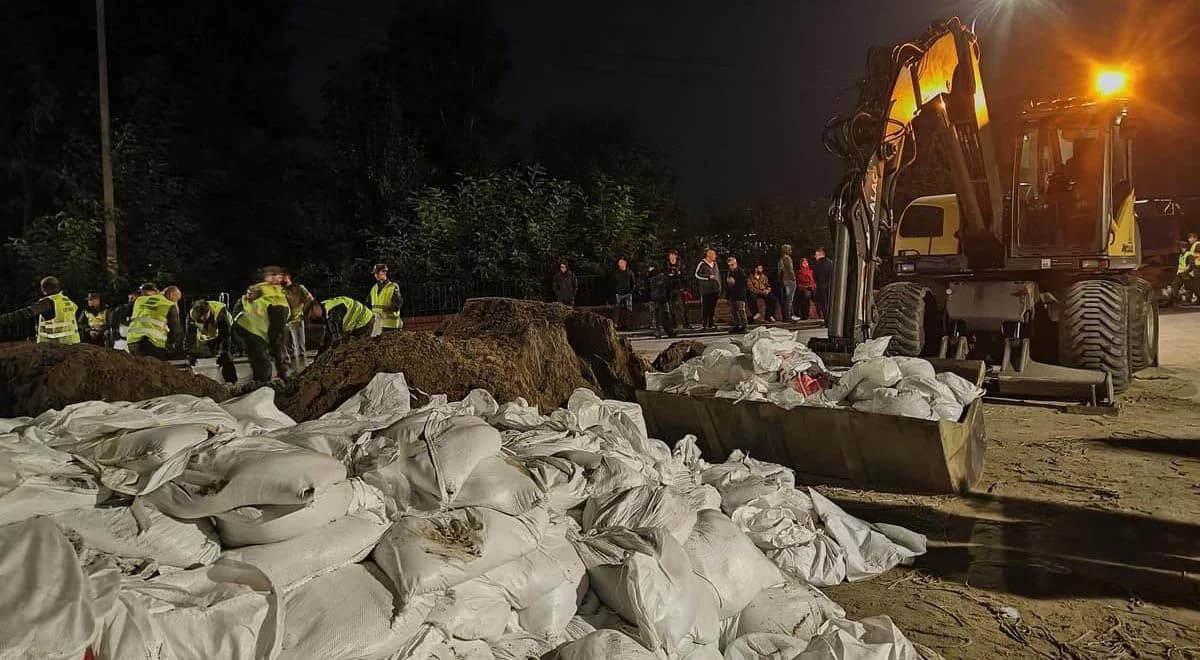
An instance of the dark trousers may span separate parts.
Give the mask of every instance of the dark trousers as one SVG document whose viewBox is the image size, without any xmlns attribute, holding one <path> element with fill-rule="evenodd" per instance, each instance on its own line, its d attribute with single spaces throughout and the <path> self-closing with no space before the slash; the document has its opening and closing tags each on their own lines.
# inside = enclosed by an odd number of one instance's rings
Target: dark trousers
<svg viewBox="0 0 1200 660">
<path fill-rule="evenodd" d="M 719 293 L 705 293 L 701 295 L 702 305 L 702 325 L 707 328 L 715 327 L 715 312 L 718 300 Z"/>
<path fill-rule="evenodd" d="M 676 336 L 675 330 L 674 307 L 670 302 L 662 301 L 660 302 L 651 302 L 652 310 L 652 322 L 655 335 L 665 334 L 670 337 Z"/>
<path fill-rule="evenodd" d="M 776 313 L 777 301 L 774 295 L 770 293 L 764 294 L 754 294 L 754 304 L 756 315 L 757 313 L 758 300 L 763 302 L 763 314 L 765 318 L 775 317 Z"/>
<path fill-rule="evenodd" d="M 806 288 L 797 290 L 796 299 L 799 310 L 799 317 L 806 320 L 809 318 L 812 300 L 815 290 Z"/>
<path fill-rule="evenodd" d="M 267 341 L 237 324 L 235 331 L 244 348 L 251 367 L 253 381 L 260 382 L 269 382 L 272 378 L 272 358 Z"/>
<path fill-rule="evenodd" d="M 690 327 L 691 324 L 688 318 L 688 313 L 682 290 L 675 290 L 671 292 L 670 301 L 669 300 L 672 320 L 672 325 L 676 327 L 683 326 Z"/>
<path fill-rule="evenodd" d="M 738 297 L 740 298 L 730 299 L 732 322 L 734 329 L 739 330 L 745 330 L 748 324 L 747 311 L 747 305 L 744 297 Z"/>
<path fill-rule="evenodd" d="M 829 314 L 829 307 L 831 295 L 831 291 L 829 288 L 817 289 L 816 302 L 818 310 L 822 319 L 827 321 Z"/>
<path fill-rule="evenodd" d="M 222 379 L 229 384 L 235 384 L 237 380 L 236 366 L 228 348 L 222 338 L 218 337 L 206 342 L 207 348 L 210 355 L 215 355 L 217 364 L 221 368 Z"/>
<path fill-rule="evenodd" d="M 274 365 L 276 372 L 281 379 L 288 376 L 290 363 L 285 359 L 285 338 L 288 332 L 287 327 L 290 315 L 290 309 L 280 306 L 270 306 L 268 310 L 269 327 L 268 332 L 268 344 L 269 358 Z"/>
<path fill-rule="evenodd" d="M 168 361 L 168 355 L 166 349 L 156 346 L 147 339 L 143 339 L 127 344 L 130 355 L 152 357 L 164 361 Z"/>
</svg>

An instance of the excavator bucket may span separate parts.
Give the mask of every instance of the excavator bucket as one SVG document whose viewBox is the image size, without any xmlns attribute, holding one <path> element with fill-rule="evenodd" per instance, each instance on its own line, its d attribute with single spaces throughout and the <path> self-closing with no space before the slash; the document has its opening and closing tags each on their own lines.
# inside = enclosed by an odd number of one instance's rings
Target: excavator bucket
<svg viewBox="0 0 1200 660">
<path fill-rule="evenodd" d="M 985 445 L 984 419 L 981 400 L 969 404 L 958 421 L 935 421 L 857 411 L 850 408 L 798 407 L 788 410 L 768 402 L 742 401 L 640 390 L 636 393 L 652 437 L 677 438 L 693 434 L 706 460 L 723 461 L 737 448 L 753 457 L 782 464 L 795 470 L 798 482 L 907 493 L 963 493 L 975 485 L 983 473 Z M 931 360 L 936 371 L 952 371 L 982 386 L 985 370 L 982 361 Z M 821 355 L 831 367 L 847 356 Z"/>
</svg>

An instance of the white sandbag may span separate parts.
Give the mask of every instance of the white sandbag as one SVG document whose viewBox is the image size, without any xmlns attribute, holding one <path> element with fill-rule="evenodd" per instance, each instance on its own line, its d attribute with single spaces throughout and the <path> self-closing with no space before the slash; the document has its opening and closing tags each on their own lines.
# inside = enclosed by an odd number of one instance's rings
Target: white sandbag
<svg viewBox="0 0 1200 660">
<path fill-rule="evenodd" d="M 918 375 L 920 376 L 905 376 L 895 387 L 899 392 L 911 391 L 922 395 L 931 405 L 940 401 L 958 403 L 955 393 L 946 385 L 932 376 Z"/>
<path fill-rule="evenodd" d="M 258 437 L 237 439 L 220 447 L 197 454 L 181 476 L 144 497 L 163 512 L 177 518 L 191 519 L 214 515 L 245 506 L 307 504 L 327 488 L 346 479 L 346 466 L 339 461 L 325 454 L 295 447 L 271 438 Z"/>
<path fill-rule="evenodd" d="M 426 617 L 425 622 L 438 628 L 449 636 L 464 640 L 497 640 L 503 635 L 510 618 L 511 609 L 502 590 L 478 578 L 460 584 L 437 595 L 434 607 Z"/>
<path fill-rule="evenodd" d="M 855 621 L 839 618 L 828 620 L 817 637 L 813 638 L 802 652 L 794 657 L 795 660 L 918 660 L 922 657 L 888 616 L 877 616 Z"/>
<path fill-rule="evenodd" d="M 0 586 L 0 655 L 6 658 L 45 658 L 78 660 L 98 629 L 98 619 L 107 613 L 100 608 L 99 595 L 82 569 L 72 545 L 50 518 L 36 517 L 0 528 Z"/>
<path fill-rule="evenodd" d="M 48 515 L 65 510 L 92 508 L 98 501 L 100 493 L 95 478 L 80 466 L 71 455 L 37 443 L 24 442 L 14 433 L 0 435 L 0 526 L 22 521 L 40 515 Z"/>
<path fill-rule="evenodd" d="M 101 483 L 114 491 L 129 495 L 141 495 L 155 490 L 183 473 L 193 452 L 211 438 L 213 427 L 203 424 L 171 424 L 73 443 L 59 443 L 59 448 L 91 460 L 99 466 Z"/>
<path fill-rule="evenodd" d="M 87 548 L 125 558 L 154 560 L 159 565 L 181 568 L 210 564 L 219 556 L 221 549 L 211 524 L 207 520 L 189 521 L 178 521 L 147 507 L 136 513 L 128 506 L 65 510 L 53 515 L 53 519 L 60 527 L 73 531 Z"/>
<path fill-rule="evenodd" d="M 964 407 L 956 401 L 952 402 L 935 402 L 931 407 L 933 417 L 937 419 L 949 421 L 959 421 L 962 417 L 964 411 Z"/>
<path fill-rule="evenodd" d="M 686 542 L 696 522 L 697 514 L 686 497 L 673 489 L 660 486 L 638 486 L 621 492 L 589 498 L 583 511 L 582 526 L 585 531 L 609 527 L 642 528 L 661 528 L 673 535 L 679 543 Z"/>
<path fill-rule="evenodd" d="M 762 633 L 751 633 L 737 638 L 725 649 L 724 660 L 790 660 L 800 654 L 806 646 L 806 641 L 784 634 Z"/>
<path fill-rule="evenodd" d="M 243 432 L 249 435 L 294 426 L 297 422 L 277 408 L 275 404 L 275 389 L 268 387 L 261 387 L 247 394 L 227 400 L 219 405 L 241 423 Z"/>
<path fill-rule="evenodd" d="M 883 357 L 872 357 L 855 363 L 846 374 L 841 377 L 835 385 L 826 391 L 826 398 L 833 401 L 840 401 L 844 400 L 861 385 L 870 388 L 880 388 L 893 386 L 901 379 L 902 375 L 893 358 Z"/>
<path fill-rule="evenodd" d="M 657 483 L 657 475 L 644 464 L 629 458 L 615 455 L 601 455 L 588 474 L 588 491 L 595 496 L 602 496 Z M 579 457 L 579 453 L 571 453 L 569 458 L 576 461 Z"/>
<path fill-rule="evenodd" d="M 563 634 L 577 610 L 577 606 L 579 585 L 564 582 L 527 607 L 517 612 L 519 625 L 526 632 L 557 643 L 564 641 Z"/>
<path fill-rule="evenodd" d="M 543 417 L 536 406 L 532 406 L 522 397 L 518 397 L 516 400 L 499 405 L 497 411 L 488 420 L 491 425 L 504 429 L 523 431 L 540 429 L 548 422 L 548 418 Z"/>
<path fill-rule="evenodd" d="M 366 562 L 362 564 L 352 564 L 312 580 L 288 595 L 285 602 L 286 616 L 280 659 L 311 660 L 317 658 L 329 660 L 387 657 L 399 651 L 420 632 L 422 622 L 432 607 L 431 598 L 416 599 L 401 607 L 386 578 L 373 563 Z"/>
<path fill-rule="evenodd" d="M 701 474 L 702 482 L 713 486 L 721 493 L 722 508 L 727 514 L 731 514 L 750 500 L 781 490 L 789 491 L 794 489 L 795 477 L 792 470 L 779 465 L 757 460 L 749 457 L 739 450 L 734 450 L 725 463 L 712 465 Z"/>
<path fill-rule="evenodd" d="M 818 530 L 814 538 L 808 543 L 773 549 L 764 549 L 765 554 L 787 574 L 809 584 L 820 587 L 836 586 L 847 579 L 847 554 L 840 544 L 822 530 Z"/>
<path fill-rule="evenodd" d="M 566 450 L 573 450 L 594 452 L 599 450 L 600 444 L 593 434 L 576 433 L 568 430 L 537 428 L 537 429 L 518 431 L 506 431 L 502 433 L 504 451 L 523 457 L 532 457 L 553 455 Z"/>
<path fill-rule="evenodd" d="M 220 559 L 232 559 L 254 566 L 260 570 L 282 591 L 289 591 L 311 579 L 359 561 L 368 555 L 391 524 L 372 516 L 347 515 L 307 533 L 276 543 L 253 545 L 226 551 Z"/>
<path fill-rule="evenodd" d="M 936 379 L 948 387 L 954 394 L 959 403 L 963 406 L 967 406 L 985 394 L 985 390 L 976 386 L 974 383 L 952 372 L 944 372 L 936 375 Z"/>
<path fill-rule="evenodd" d="M 882 387 L 874 390 L 872 398 L 854 403 L 853 408 L 861 412 L 865 412 L 930 420 L 935 419 L 930 404 L 921 393 L 909 390 L 902 391 L 887 387 Z"/>
<path fill-rule="evenodd" d="M 13 430 L 27 425 L 31 423 L 33 418 L 26 416 L 21 417 L 9 418 L 0 418 L 0 434 L 4 434 L 12 432 Z"/>
<path fill-rule="evenodd" d="M 694 572 L 713 588 L 719 604 L 718 615 L 722 620 L 737 615 L 761 590 L 785 582 L 781 572 L 728 517 L 718 511 L 700 511 L 694 530 L 684 546 Z"/>
<path fill-rule="evenodd" d="M 461 415 L 447 418 L 439 414 L 429 417 L 423 424 L 412 426 L 408 417 L 390 426 L 368 444 L 369 461 L 360 463 L 360 474 L 379 470 L 381 479 L 388 480 L 393 473 L 403 476 L 412 490 L 412 505 L 428 511 L 451 504 L 481 460 L 499 454 L 502 443 L 499 432 L 477 417 Z"/>
<path fill-rule="evenodd" d="M 492 652 L 497 660 L 538 660 L 555 649 L 556 645 L 536 635 L 528 633 L 513 632 L 504 635 L 499 639 L 491 642 L 490 647 Z"/>
<path fill-rule="evenodd" d="M 46 411 L 32 420 L 31 424 L 73 443 L 122 432 L 167 425 L 187 423 L 208 425 L 221 432 L 229 432 L 238 430 L 238 423 L 231 415 L 210 399 L 178 394 L 149 399 L 138 403 L 89 401 L 69 405 L 60 410 Z"/>
<path fill-rule="evenodd" d="M 900 370 L 903 378 L 916 377 L 921 377 L 934 378 L 936 374 L 935 370 L 931 363 L 925 359 L 917 357 L 896 356 L 891 358 Z"/>
<path fill-rule="evenodd" d="M 716 595 L 693 571 L 685 551 L 671 535 L 661 528 L 631 530 L 624 528 L 608 528 L 602 532 L 582 538 L 577 545 L 588 571 L 591 587 L 605 604 L 638 627 L 640 640 L 650 649 L 669 655 L 682 650 L 689 644 L 716 643 L 720 633 Z"/>
<path fill-rule="evenodd" d="M 512 515 L 519 515 L 545 502 L 546 494 L 532 479 L 523 462 L 516 458 L 501 456 L 491 456 L 481 459 L 451 504 L 454 508 L 473 507 L 486 507 Z"/>
<path fill-rule="evenodd" d="M 843 548 L 847 556 L 847 580 L 854 581 L 865 579 L 886 571 L 901 563 L 908 564 L 916 557 L 925 553 L 927 546 L 926 536 L 895 526 L 877 526 L 869 524 L 848 514 L 834 503 L 810 487 L 808 491 L 816 512 L 829 535 Z"/>
<path fill-rule="evenodd" d="M 435 514 L 427 518 L 407 516 L 396 522 L 371 553 L 374 560 L 396 585 L 404 602 L 420 594 L 442 591 L 482 575 L 533 550 L 541 540 L 549 520 L 546 510 L 537 508 L 520 516 L 511 516 L 489 509 L 474 508 L 454 510 Z"/>
<path fill-rule="evenodd" d="M 353 419 L 342 417 L 327 417 L 311 420 L 263 434 L 293 446 L 307 449 L 328 455 L 348 465 L 352 462 L 357 446 L 369 440 L 369 432 L 384 427 L 369 419 Z"/>
<path fill-rule="evenodd" d="M 845 610 L 815 587 L 798 581 L 789 581 L 785 584 L 765 589 L 761 592 L 742 610 L 737 622 L 737 637 L 756 633 L 766 633 L 792 636 L 805 643 L 815 636 L 828 619 L 845 617 Z"/>
<path fill-rule="evenodd" d="M 514 609 L 523 609 L 531 606 L 546 594 L 565 583 L 575 589 L 585 580 L 586 569 L 574 546 L 569 539 L 577 535 L 579 527 L 568 517 L 556 517 L 549 520 L 537 547 L 519 557 L 485 573 L 480 579 L 499 588 Z"/>
<path fill-rule="evenodd" d="M 587 479 L 583 468 L 568 459 L 555 456 L 524 457 L 523 464 L 530 478 L 546 495 L 546 506 L 552 511 L 564 511 L 576 507 L 587 499 Z"/>
<path fill-rule="evenodd" d="M 758 548 L 771 549 L 784 548 L 811 543 L 817 534 L 817 517 L 810 500 L 805 494 L 793 489 L 780 489 L 749 501 L 735 510 L 730 518 Z"/>
<path fill-rule="evenodd" d="M 677 368 L 668 372 L 659 372 L 649 371 L 645 373 L 646 390 L 654 392 L 679 392 L 683 390 L 685 382 L 683 370 Z"/>
<path fill-rule="evenodd" d="M 648 438 L 648 434 L 642 408 L 638 403 L 613 400 L 602 400 L 592 390 L 584 388 L 577 388 L 572 394 L 567 403 L 566 409 L 576 415 L 580 428 L 585 430 L 594 426 L 606 426 L 612 424 L 615 417 L 622 414 L 634 423 L 642 439 Z"/>
<path fill-rule="evenodd" d="M 358 479 L 350 479 L 322 491 L 309 503 L 302 505 L 270 505 L 241 507 L 215 516 L 218 530 L 223 544 L 228 547 L 274 543 L 288 540 L 309 533 L 346 515 L 359 514 L 381 521 L 386 519 L 382 496 L 378 490 Z"/>
<path fill-rule="evenodd" d="M 331 419 L 364 418 L 378 420 L 385 426 L 406 415 L 411 409 L 411 393 L 403 373 L 379 373 L 375 374 L 366 386 L 333 410 L 322 417 Z"/>
<path fill-rule="evenodd" d="M 731 352 L 710 346 L 702 355 L 686 361 L 679 368 L 684 378 L 684 386 L 689 392 L 693 390 L 719 390 L 728 382 L 730 371 L 737 362 L 737 356 L 740 352 Z"/>
<path fill-rule="evenodd" d="M 852 362 L 856 363 L 884 356 L 890 344 L 892 338 L 890 335 L 877 338 L 866 340 L 856 346 L 852 358 Z"/>
<path fill-rule="evenodd" d="M 656 655 L 630 637 L 615 630 L 598 630 L 576 641 L 564 645 L 558 649 L 558 660 L 656 660 Z"/>
<path fill-rule="evenodd" d="M 748 353 L 754 345 L 764 340 L 780 343 L 797 341 L 797 332 L 771 326 L 758 326 L 742 335 L 734 338 L 730 341 Z"/>
</svg>

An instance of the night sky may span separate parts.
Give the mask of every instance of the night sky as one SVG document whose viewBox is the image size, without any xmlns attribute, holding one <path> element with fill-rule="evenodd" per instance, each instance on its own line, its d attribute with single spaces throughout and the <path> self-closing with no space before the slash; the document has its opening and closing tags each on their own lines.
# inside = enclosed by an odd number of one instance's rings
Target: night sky
<svg viewBox="0 0 1200 660">
<path fill-rule="evenodd" d="M 1086 91 L 1093 62 L 1134 64 L 1136 110 L 1150 124 L 1138 149 L 1138 195 L 1200 193 L 1200 30 L 1200 2 L 1184 0 L 612 0 L 601 1 L 495 0 L 498 19 L 508 35 L 512 67 L 505 82 L 501 109 L 525 131 L 548 110 L 561 107 L 621 112 L 635 116 L 670 157 L 689 208 L 714 209 L 766 200 L 800 204 L 827 194 L 838 174 L 836 162 L 825 152 L 818 137 L 826 118 L 851 106 L 856 92 L 846 90 L 862 75 L 867 47 L 915 37 L 931 20 L 956 15 L 976 21 L 983 49 L 985 83 L 995 115 L 1015 113 L 1022 99 Z M 322 110 L 321 90 L 330 66 L 385 37 L 394 0 L 300 0 L 293 17 L 293 92 L 300 105 L 314 114 Z"/>
</svg>

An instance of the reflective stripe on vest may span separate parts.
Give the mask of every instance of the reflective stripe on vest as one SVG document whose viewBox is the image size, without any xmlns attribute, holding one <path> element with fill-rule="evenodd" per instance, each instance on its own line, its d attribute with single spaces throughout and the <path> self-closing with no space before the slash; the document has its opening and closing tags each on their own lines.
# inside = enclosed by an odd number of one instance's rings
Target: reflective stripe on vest
<svg viewBox="0 0 1200 660">
<path fill-rule="evenodd" d="M 42 343 L 77 344 L 80 340 L 77 323 L 75 319 L 78 307 L 61 292 L 47 296 L 54 304 L 54 316 L 48 319 L 40 315 L 38 323 L 37 342 Z"/>
<path fill-rule="evenodd" d="M 370 294 L 372 309 L 380 318 L 382 328 L 400 328 L 400 315 L 398 311 L 391 310 L 394 298 L 398 293 L 398 286 L 393 282 L 388 281 L 381 291 L 378 282 L 372 288 Z"/>
<path fill-rule="evenodd" d="M 218 337 L 218 324 L 223 315 L 228 318 L 229 313 L 224 303 L 210 300 L 206 302 L 210 310 L 209 321 L 202 323 L 196 322 L 197 334 L 197 341 L 208 342 Z"/>
<path fill-rule="evenodd" d="M 326 314 L 340 306 L 345 306 L 346 312 L 342 324 L 343 332 L 350 333 L 370 325 L 374 320 L 374 314 L 371 309 L 354 299 L 344 296 L 338 296 L 322 302 Z"/>
<path fill-rule="evenodd" d="M 169 326 L 168 321 L 170 310 L 175 307 L 174 303 L 161 294 L 139 296 L 134 303 L 127 340 L 132 343 L 145 339 L 158 348 L 166 348 L 169 333 Z"/>
<path fill-rule="evenodd" d="M 254 335 L 259 337 L 265 341 L 269 341 L 269 330 L 270 324 L 268 312 L 270 305 L 263 296 L 249 302 L 244 295 L 242 301 L 242 309 L 234 319 L 234 323 Z"/>
<path fill-rule="evenodd" d="M 85 309 L 84 314 L 87 320 L 88 327 L 93 330 L 102 330 L 108 325 L 108 310 L 101 310 L 95 314 L 89 309 Z"/>
<path fill-rule="evenodd" d="M 1178 259 L 1177 273 L 1181 274 L 1187 272 L 1191 265 L 1195 264 L 1198 257 L 1200 257 L 1200 240 L 1190 244 L 1180 255 Z M 1189 265 L 1189 259 L 1193 261 Z"/>
</svg>

